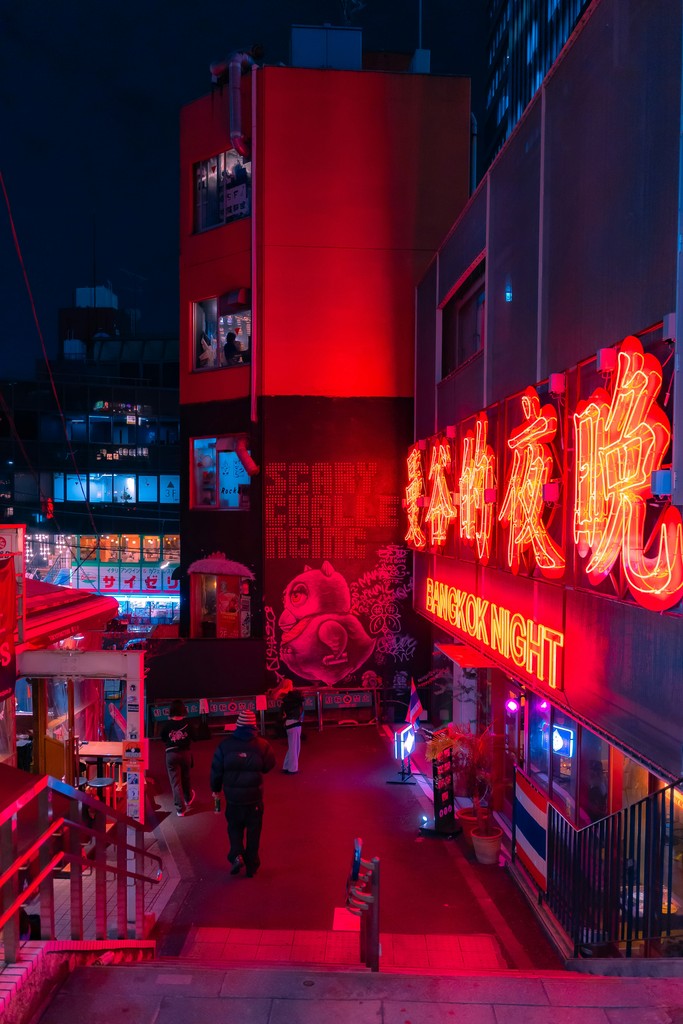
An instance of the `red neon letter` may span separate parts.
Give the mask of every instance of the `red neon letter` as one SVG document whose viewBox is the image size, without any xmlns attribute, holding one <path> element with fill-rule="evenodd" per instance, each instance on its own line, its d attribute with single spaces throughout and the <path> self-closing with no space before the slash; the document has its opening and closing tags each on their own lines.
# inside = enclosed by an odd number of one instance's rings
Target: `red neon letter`
<svg viewBox="0 0 683 1024">
<path fill-rule="evenodd" d="M 450 522 L 457 516 L 457 510 L 446 477 L 446 473 L 451 467 L 451 456 L 450 447 L 447 443 L 436 442 L 432 448 L 429 475 L 429 479 L 432 483 L 429 507 L 424 521 L 430 524 L 430 539 L 432 545 L 440 545 L 445 543 Z"/>
<path fill-rule="evenodd" d="M 546 405 L 541 409 L 538 396 L 534 388 L 528 388 L 521 397 L 525 422 L 513 430 L 507 443 L 514 455 L 508 478 L 505 498 L 497 519 L 509 527 L 507 561 L 514 574 L 518 573 L 522 554 L 531 548 L 537 564 L 543 575 L 549 578 L 562 577 L 565 566 L 565 560 L 561 550 L 549 536 L 542 518 L 544 505 L 542 492 L 543 484 L 549 481 L 553 466 L 553 457 L 546 442 L 554 437 L 557 427 L 557 416 L 552 405 Z"/>
<path fill-rule="evenodd" d="M 482 564 L 487 564 L 489 559 L 493 518 L 493 503 L 485 503 L 485 489 L 495 488 L 495 456 L 492 448 L 487 443 L 488 417 L 483 412 L 477 419 L 474 433 L 468 430 L 463 440 L 461 473 L 459 479 L 460 501 L 460 536 L 471 545 L 476 544 L 478 556 Z"/>
<path fill-rule="evenodd" d="M 661 367 L 655 356 L 644 354 L 640 340 L 628 336 L 620 346 L 616 379 L 611 397 L 604 388 L 595 389 L 588 401 L 578 402 L 574 416 L 576 447 L 574 538 L 581 556 L 592 553 L 585 570 L 591 583 L 598 584 L 609 574 L 620 554 L 626 580 L 637 602 L 647 608 L 661 611 L 676 604 L 683 595 L 683 527 L 680 512 L 671 505 L 663 512 L 651 535 L 658 538 L 655 555 L 646 558 L 644 534 L 651 473 L 660 467 L 671 440 L 671 428 L 665 413 L 656 403 L 662 381 Z"/>
</svg>

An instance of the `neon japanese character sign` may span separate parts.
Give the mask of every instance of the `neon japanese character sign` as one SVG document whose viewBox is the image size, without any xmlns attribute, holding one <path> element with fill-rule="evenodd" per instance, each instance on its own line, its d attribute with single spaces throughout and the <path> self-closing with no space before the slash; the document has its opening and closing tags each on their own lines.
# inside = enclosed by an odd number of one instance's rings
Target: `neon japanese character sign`
<svg viewBox="0 0 683 1024">
<path fill-rule="evenodd" d="M 429 480 L 432 484 L 429 506 L 424 521 L 430 525 L 430 538 L 432 546 L 445 544 L 450 523 L 454 520 L 457 514 L 457 509 L 448 480 L 450 475 L 452 462 L 450 444 L 438 439 L 432 447 L 429 474 Z"/>
<path fill-rule="evenodd" d="M 420 517 L 419 500 L 425 496 L 425 485 L 421 453 L 418 446 L 414 446 L 409 453 L 407 461 L 408 475 L 408 484 L 406 488 L 405 508 L 408 520 L 408 529 L 404 539 L 406 543 L 420 550 L 424 548 L 427 542 L 426 537 L 420 524 Z"/>
<path fill-rule="evenodd" d="M 642 607 L 657 611 L 668 610 L 683 599 L 683 521 L 680 510 L 669 502 L 663 510 L 652 503 L 651 474 L 665 467 L 672 436 L 670 421 L 658 401 L 663 379 L 662 366 L 654 355 L 645 353 L 638 337 L 627 337 L 618 348 L 616 372 L 611 387 L 598 387 L 567 412 L 567 451 L 575 454 L 563 473 L 558 441 L 559 415 L 553 403 L 542 404 L 534 387 L 526 389 L 514 402 L 521 401 L 523 420 L 506 436 L 490 439 L 490 421 L 486 412 L 479 413 L 473 428 L 463 432 L 459 452 L 459 471 L 454 470 L 455 446 L 439 434 L 423 443 L 430 452 L 428 481 L 409 465 L 406 507 L 409 518 L 408 544 L 416 550 L 433 549 L 445 545 L 459 508 L 459 538 L 462 543 L 475 548 L 479 563 L 490 564 L 495 525 L 507 532 L 507 543 L 499 549 L 499 564 L 516 574 L 537 572 L 549 579 L 562 579 L 567 572 L 565 551 L 550 531 L 554 505 L 544 500 L 544 487 L 555 478 L 577 554 L 573 563 L 594 587 L 619 570 L 619 581 Z M 509 467 L 496 518 L 491 497 L 496 494 L 497 458 L 505 447 L 509 453 Z M 418 445 L 409 451 L 421 469 Z M 447 436 L 456 436 L 456 427 L 448 427 Z"/>
<path fill-rule="evenodd" d="M 495 455 L 491 446 L 487 443 L 488 417 L 483 413 L 477 418 L 474 431 L 468 430 L 463 438 L 461 467 L 459 480 L 460 498 L 460 536 L 471 545 L 475 544 L 480 562 L 485 565 L 489 561 L 494 509 L 493 502 L 486 502 L 486 491 L 495 487 Z"/>
<path fill-rule="evenodd" d="M 505 497 L 498 515 L 499 521 L 508 527 L 507 561 L 514 574 L 518 573 L 523 554 L 530 549 L 542 574 L 549 578 L 560 578 L 564 573 L 565 559 L 561 549 L 549 535 L 544 520 L 543 484 L 550 482 L 553 468 L 553 457 L 548 442 L 554 438 L 557 430 L 557 415 L 552 405 L 542 406 L 534 388 L 528 388 L 521 397 L 525 422 L 513 429 L 507 443 L 513 454 L 513 458 L 507 481 Z"/>
<path fill-rule="evenodd" d="M 652 472 L 660 467 L 671 441 L 671 428 L 666 414 L 656 402 L 662 383 L 661 365 L 655 357 L 644 353 L 640 340 L 628 336 L 621 345 L 618 356 L 616 378 L 611 395 L 603 388 L 596 389 L 588 400 L 578 402 L 574 415 L 576 462 L 574 513 L 574 538 L 579 554 L 584 557 L 590 554 L 585 570 L 591 583 L 598 584 L 609 574 L 620 557 L 625 577 L 638 603 L 653 610 L 665 610 L 683 597 L 683 528 L 680 512 L 670 505 L 658 519 L 652 556 L 645 553 L 647 499 L 652 497 L 650 482 Z"/>
</svg>

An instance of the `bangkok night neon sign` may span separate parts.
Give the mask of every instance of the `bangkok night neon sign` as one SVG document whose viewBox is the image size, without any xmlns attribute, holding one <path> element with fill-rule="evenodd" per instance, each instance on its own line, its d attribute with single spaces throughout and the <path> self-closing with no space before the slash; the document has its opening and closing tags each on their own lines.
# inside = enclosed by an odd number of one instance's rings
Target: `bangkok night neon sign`
<svg viewBox="0 0 683 1024">
<path fill-rule="evenodd" d="M 558 651 L 564 644 L 563 633 L 469 592 L 441 581 L 428 577 L 426 581 L 426 611 L 452 628 L 466 634 L 549 687 L 555 688 L 557 684 Z"/>
<path fill-rule="evenodd" d="M 454 429 L 411 447 L 407 458 L 408 480 L 405 503 L 408 527 L 405 540 L 416 551 L 443 549 L 457 521 L 460 540 L 473 548 L 480 564 L 489 563 L 495 523 L 508 534 L 498 557 L 516 575 L 525 565 L 535 567 L 544 578 L 560 580 L 566 572 L 567 555 L 549 529 L 555 503 L 547 498 L 547 487 L 574 493 L 571 522 L 572 538 L 590 584 L 599 585 L 618 567 L 635 600 L 644 607 L 663 612 L 683 598 L 683 524 L 679 510 L 670 504 L 653 518 L 651 475 L 661 467 L 671 442 L 671 425 L 657 400 L 662 386 L 662 368 L 655 356 L 645 353 L 637 337 L 627 337 L 620 345 L 611 389 L 599 387 L 578 403 L 568 421 L 574 432 L 569 443 L 575 454 L 573 472 L 562 474 L 555 453 L 559 439 L 558 415 L 552 403 L 542 405 L 534 388 L 528 388 L 521 397 L 522 418 L 505 439 L 508 469 L 499 497 L 496 455 L 488 440 L 489 418 L 483 411 L 456 446 Z"/>
</svg>

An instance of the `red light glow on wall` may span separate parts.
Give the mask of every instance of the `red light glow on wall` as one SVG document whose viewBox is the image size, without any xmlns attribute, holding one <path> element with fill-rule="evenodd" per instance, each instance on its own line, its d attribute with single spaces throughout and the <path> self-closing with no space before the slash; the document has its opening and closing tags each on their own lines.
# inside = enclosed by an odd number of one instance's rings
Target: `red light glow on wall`
<svg viewBox="0 0 683 1024">
<path fill-rule="evenodd" d="M 581 556 L 591 555 L 585 568 L 589 579 L 594 584 L 600 583 L 610 572 L 620 556 L 628 585 L 640 604 L 654 610 L 663 610 L 680 600 L 683 595 L 683 527 L 680 512 L 670 505 L 660 517 L 656 529 L 656 554 L 649 558 L 645 553 L 645 523 L 648 499 L 652 497 L 650 482 L 652 472 L 660 467 L 671 440 L 671 429 L 667 416 L 656 402 L 662 383 L 661 365 L 653 356 L 644 353 L 640 340 L 628 336 L 619 349 L 616 377 L 611 396 L 604 388 L 597 388 L 587 401 L 578 402 L 574 415 L 577 460 L 574 512 L 574 539 Z"/>
<path fill-rule="evenodd" d="M 564 574 L 565 560 L 563 553 L 547 532 L 543 519 L 544 510 L 543 485 L 551 479 L 554 459 L 547 442 L 554 438 L 557 430 L 557 416 L 552 405 L 540 406 L 538 395 L 531 387 L 521 396 L 525 422 L 512 430 L 507 443 L 514 456 L 508 477 L 505 497 L 498 516 L 499 521 L 509 527 L 507 562 L 513 573 L 518 573 L 523 553 L 531 549 L 541 572 L 548 578 L 559 578 Z"/>
<path fill-rule="evenodd" d="M 475 544 L 480 562 L 485 565 L 489 561 L 494 505 L 485 501 L 486 490 L 495 487 L 495 455 L 491 446 L 487 444 L 488 418 L 484 413 L 477 418 L 474 432 L 468 430 L 464 437 L 461 471 L 459 480 L 460 496 L 460 536 L 471 545 Z"/>
</svg>

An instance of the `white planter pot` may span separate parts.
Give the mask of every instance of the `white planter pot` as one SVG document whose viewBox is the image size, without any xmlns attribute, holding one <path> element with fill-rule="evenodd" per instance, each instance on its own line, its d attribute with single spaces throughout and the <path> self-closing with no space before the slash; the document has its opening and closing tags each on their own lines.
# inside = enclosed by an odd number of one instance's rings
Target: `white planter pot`
<svg viewBox="0 0 683 1024">
<path fill-rule="evenodd" d="M 472 831 L 471 836 L 477 861 L 482 864 L 498 864 L 502 840 L 502 829 L 496 826 L 492 826 L 489 831 L 489 834 L 485 834 L 479 829 L 475 827 Z"/>
</svg>

